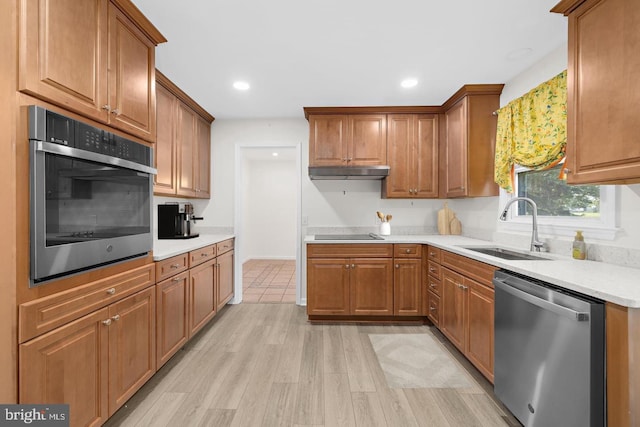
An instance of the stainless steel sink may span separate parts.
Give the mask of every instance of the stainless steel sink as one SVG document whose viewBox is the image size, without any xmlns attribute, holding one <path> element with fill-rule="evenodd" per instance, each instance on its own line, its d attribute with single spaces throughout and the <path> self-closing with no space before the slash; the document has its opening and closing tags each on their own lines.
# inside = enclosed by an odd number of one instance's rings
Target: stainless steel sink
<svg viewBox="0 0 640 427">
<path fill-rule="evenodd" d="M 535 255 L 528 253 L 519 252 L 511 250 L 498 247 L 463 247 L 465 249 L 508 260 L 548 260 L 550 259 L 541 256 Z"/>
</svg>

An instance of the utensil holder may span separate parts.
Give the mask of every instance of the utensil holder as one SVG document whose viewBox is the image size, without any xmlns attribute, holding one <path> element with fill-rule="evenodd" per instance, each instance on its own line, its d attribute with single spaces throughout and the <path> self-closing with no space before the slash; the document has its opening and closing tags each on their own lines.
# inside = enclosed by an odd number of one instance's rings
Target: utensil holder
<svg viewBox="0 0 640 427">
<path fill-rule="evenodd" d="M 390 235 L 390 223 L 388 222 L 382 222 L 380 225 L 380 235 L 384 235 L 386 236 Z"/>
</svg>

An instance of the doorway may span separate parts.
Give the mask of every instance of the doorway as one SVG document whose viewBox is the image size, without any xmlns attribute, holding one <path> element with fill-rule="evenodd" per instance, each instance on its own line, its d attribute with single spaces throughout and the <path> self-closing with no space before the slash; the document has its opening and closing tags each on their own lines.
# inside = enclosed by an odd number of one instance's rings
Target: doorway
<svg viewBox="0 0 640 427">
<path fill-rule="evenodd" d="M 300 187 L 300 145 L 274 146 L 236 146 L 236 213 L 235 220 L 237 257 L 236 274 L 236 302 L 300 303 L 300 270 L 299 266 L 301 238 L 300 211 L 301 202 Z"/>
</svg>

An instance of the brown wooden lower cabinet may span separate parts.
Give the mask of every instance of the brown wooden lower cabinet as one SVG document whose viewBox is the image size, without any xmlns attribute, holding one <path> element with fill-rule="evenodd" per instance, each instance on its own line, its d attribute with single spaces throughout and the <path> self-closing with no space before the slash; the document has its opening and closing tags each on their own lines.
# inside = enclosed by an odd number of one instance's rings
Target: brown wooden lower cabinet
<svg viewBox="0 0 640 427">
<path fill-rule="evenodd" d="M 207 324 L 209 320 L 215 316 L 217 310 L 215 286 L 216 268 L 216 260 L 212 259 L 191 269 L 190 272 L 189 295 L 189 336 L 191 337 Z"/>
<path fill-rule="evenodd" d="M 358 259 L 345 260 L 345 265 L 349 265 L 350 314 L 355 315 L 382 315 L 386 316 L 394 314 L 394 296 L 392 259 L 385 258 L 375 259 L 360 258 Z"/>
<path fill-rule="evenodd" d="M 166 363 L 187 341 L 189 337 L 188 315 L 189 305 L 189 272 L 185 272 L 165 280 L 156 285 L 156 312 L 157 326 L 156 361 L 158 369 Z"/>
<path fill-rule="evenodd" d="M 424 314 L 421 306 L 422 294 L 422 286 L 421 282 L 422 272 L 422 261 L 419 257 L 414 259 L 394 259 L 394 275 L 393 280 L 394 302 L 394 307 L 393 314 L 397 316 L 418 316 Z"/>
<path fill-rule="evenodd" d="M 222 254 L 217 257 L 217 310 L 219 310 L 233 298 L 234 294 L 234 281 L 233 277 L 234 263 L 234 251 L 232 250 Z"/>
<path fill-rule="evenodd" d="M 155 288 L 153 286 L 20 345 L 19 363 L 20 403 L 70 403 L 70 426 L 100 426 L 112 414 L 155 373 Z"/>
<path fill-rule="evenodd" d="M 319 259 L 307 259 L 307 311 L 309 315 L 346 315 L 350 314 L 350 295 L 348 259 L 340 259 L 323 258 Z"/>
<path fill-rule="evenodd" d="M 447 337 L 460 351 L 464 352 L 465 348 L 465 313 L 467 309 L 467 301 L 465 292 L 462 287 L 463 280 L 463 276 L 443 267 L 442 272 L 442 297 L 441 301 L 442 307 L 442 316 L 440 325 L 440 329 Z"/>
</svg>

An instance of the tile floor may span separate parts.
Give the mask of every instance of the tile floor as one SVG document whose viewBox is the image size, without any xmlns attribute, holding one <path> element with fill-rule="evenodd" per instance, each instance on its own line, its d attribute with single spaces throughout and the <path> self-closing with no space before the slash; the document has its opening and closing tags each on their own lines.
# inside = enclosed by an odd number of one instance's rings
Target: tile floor
<svg viewBox="0 0 640 427">
<path fill-rule="evenodd" d="M 295 303 L 296 299 L 296 291 L 295 260 L 264 260 L 249 260 L 243 264 L 243 303 Z"/>
</svg>

